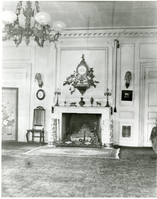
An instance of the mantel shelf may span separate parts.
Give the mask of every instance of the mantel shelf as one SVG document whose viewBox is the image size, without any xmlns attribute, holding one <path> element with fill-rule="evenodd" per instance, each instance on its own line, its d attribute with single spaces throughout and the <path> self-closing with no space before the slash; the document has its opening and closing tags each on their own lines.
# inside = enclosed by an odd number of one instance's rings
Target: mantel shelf
<svg viewBox="0 0 157 199">
<path fill-rule="evenodd" d="M 55 106 L 54 111 L 55 112 L 70 113 L 98 113 L 103 114 L 104 112 L 108 113 L 110 109 L 110 107 L 93 107 L 87 106 L 89 107 L 85 106 L 81 107 L 73 106 Z"/>
</svg>

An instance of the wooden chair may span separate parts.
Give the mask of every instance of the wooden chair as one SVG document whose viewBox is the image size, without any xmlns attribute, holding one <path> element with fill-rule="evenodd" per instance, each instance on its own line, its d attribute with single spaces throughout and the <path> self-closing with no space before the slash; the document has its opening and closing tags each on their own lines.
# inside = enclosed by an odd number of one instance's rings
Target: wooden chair
<svg viewBox="0 0 157 199">
<path fill-rule="evenodd" d="M 43 107 L 39 106 L 34 109 L 33 118 L 33 125 L 32 129 L 27 130 L 26 137 L 28 143 L 29 141 L 29 134 L 32 133 L 32 143 L 34 142 L 34 138 L 41 138 L 39 139 L 41 144 L 42 141 L 44 144 L 44 134 L 45 118 L 45 109 Z"/>
</svg>

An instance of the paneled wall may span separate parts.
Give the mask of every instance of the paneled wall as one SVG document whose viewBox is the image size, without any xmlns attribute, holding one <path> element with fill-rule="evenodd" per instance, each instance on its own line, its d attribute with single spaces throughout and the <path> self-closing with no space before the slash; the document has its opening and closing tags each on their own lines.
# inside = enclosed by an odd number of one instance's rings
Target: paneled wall
<svg viewBox="0 0 157 199">
<path fill-rule="evenodd" d="M 67 85 L 63 86 L 63 82 L 67 79 L 65 78 L 69 76 L 74 72 L 81 61 L 82 59 L 82 54 L 84 54 L 84 57 L 86 62 L 89 67 L 94 69 L 95 80 L 99 81 L 95 88 L 91 86 L 84 94 L 83 96 L 85 103 L 89 105 L 90 103 L 90 98 L 94 96 L 94 103 L 96 106 L 96 101 L 100 101 L 104 107 L 105 103 L 104 102 L 104 93 L 105 93 L 108 86 L 108 80 L 107 76 L 108 72 L 108 68 L 109 66 L 107 65 L 108 61 L 109 54 L 108 49 L 107 47 L 102 48 L 94 47 L 84 49 L 76 46 L 75 48 L 70 48 L 72 47 L 66 48 L 61 48 L 61 62 L 60 67 L 61 65 L 60 72 L 60 81 L 59 88 L 61 88 L 61 97 L 65 98 L 70 100 L 68 103 L 72 102 L 71 99 L 72 100 L 78 104 L 80 100 L 81 95 L 79 91 L 79 90 L 76 89 L 74 93 L 71 95 L 69 90 L 70 86 Z"/>
<path fill-rule="evenodd" d="M 53 97 L 55 81 L 55 74 L 54 45 L 52 44 L 46 43 L 44 48 L 41 48 L 35 45 L 33 41 L 30 46 L 26 46 L 24 42 L 18 47 L 15 47 L 14 43 L 10 41 L 3 42 L 2 59 L 3 64 L 2 75 L 3 80 L 2 81 L 2 87 L 15 87 L 19 88 L 19 104 L 18 109 L 19 113 L 18 122 L 19 126 L 18 131 L 18 141 L 26 141 L 26 130 L 32 127 L 33 117 L 33 109 L 38 106 L 43 106 L 46 110 L 46 119 L 45 136 L 45 140 L 47 140 L 49 125 L 50 112 L 53 101 Z M 36 96 L 37 91 L 40 89 L 36 80 L 35 79 L 35 73 L 41 73 L 42 79 L 44 83 L 42 89 L 45 91 L 46 95 L 44 100 L 38 100 Z"/>
<path fill-rule="evenodd" d="M 117 104 L 117 112 L 115 118 L 115 138 L 120 145 L 133 146 L 151 146 L 150 137 L 151 130 L 146 123 L 146 119 L 144 119 L 149 117 L 145 111 L 146 108 L 144 104 L 145 100 L 144 96 L 144 92 L 140 92 L 145 89 L 144 84 L 145 84 L 144 73 L 141 72 L 143 67 L 141 64 L 145 63 L 147 67 L 151 67 L 151 64 L 154 63 L 152 66 L 157 67 L 156 62 L 157 64 L 157 42 L 156 38 L 128 38 L 130 39 L 123 38 L 119 39 L 121 46 L 118 53 L 118 70 L 117 74 L 119 78 L 117 86 L 117 93 L 118 97 Z M 132 101 L 122 101 L 122 91 L 132 91 Z M 129 88 L 125 88 L 125 74 L 128 70 L 132 73 L 132 77 Z M 156 123 L 155 118 L 152 122 L 152 128 Z M 157 98 L 155 96 L 154 100 L 157 102 Z M 144 141 L 146 136 L 147 138 L 147 142 Z M 150 96 L 151 100 L 153 97 L 151 94 Z"/>
<path fill-rule="evenodd" d="M 24 43 L 17 48 L 14 45 L 11 41 L 3 43 L 3 71 L 4 75 L 7 68 L 8 72 L 15 69 L 17 70 L 23 68 L 26 76 L 21 80 L 26 83 L 17 85 L 15 78 L 11 79 L 3 75 L 3 86 L 13 87 L 15 86 L 20 88 L 23 93 L 20 98 L 23 105 L 19 105 L 19 111 L 23 112 L 26 111 L 26 114 L 21 115 L 20 120 L 26 121 L 23 131 L 19 125 L 19 131 L 21 131 L 18 141 L 25 141 L 25 130 L 31 127 L 32 121 L 33 109 L 37 106 L 43 106 L 46 110 L 46 135 L 45 140 L 47 140 L 49 129 L 49 121 L 51 112 L 51 108 L 55 103 L 55 90 L 59 88 L 62 94 L 58 97 L 60 106 L 64 104 L 65 99 L 68 105 L 72 102 L 79 103 L 81 95 L 77 89 L 71 96 L 68 85 L 63 86 L 63 82 L 76 70 L 76 68 L 81 61 L 82 54 L 84 54 L 85 60 L 90 69 L 93 66 L 95 78 L 94 79 L 100 81 L 96 88 L 90 87 L 83 96 L 87 106 L 90 106 L 90 97 L 94 97 L 94 106 L 96 106 L 96 101 L 101 102 L 102 106 L 106 106 L 106 99 L 105 94 L 107 87 L 112 94 L 109 98 L 109 102 L 113 109 L 116 105 L 117 113 L 113 112 L 112 118 L 114 121 L 114 143 L 117 144 L 127 146 L 144 146 L 144 135 L 142 127 L 144 123 L 143 113 L 141 105 L 143 102 L 143 85 L 142 81 L 144 74 L 142 69 L 145 63 L 149 67 L 150 63 L 157 63 L 157 36 L 155 33 L 145 34 L 144 29 L 141 35 L 131 31 L 126 34 L 121 34 L 118 38 L 121 47 L 117 51 L 117 83 L 115 86 L 115 50 L 114 41 L 120 33 L 112 32 L 103 35 L 102 31 L 91 32 L 88 37 L 86 33 L 82 34 L 78 31 L 65 33 L 58 44 L 53 44 L 46 43 L 44 48 L 40 48 L 32 41 L 30 45 L 26 47 Z M 41 73 L 44 84 L 42 88 L 46 94 L 45 99 L 39 101 L 36 97 L 36 92 L 38 91 L 39 87 L 35 79 L 35 73 Z M 132 101 L 122 101 L 122 91 L 128 91 L 132 91 Z M 132 73 L 132 77 L 129 88 L 125 88 L 125 74 L 128 70 Z M 155 123 L 155 118 L 152 122 L 152 127 Z M 148 141 L 147 146 L 152 145 Z M 147 137 L 149 137 L 150 129 L 148 133 Z M 30 104 L 27 106 L 24 104 Z"/>
<path fill-rule="evenodd" d="M 2 85 L 3 87 L 12 88 L 18 88 L 18 99 L 16 99 L 18 102 L 18 131 L 13 133 L 16 133 L 16 137 L 18 137 L 18 141 L 22 141 L 25 140 L 25 131 L 28 126 L 29 126 L 30 108 L 29 97 L 30 99 L 30 85 L 31 69 L 32 67 L 30 63 L 20 63 L 22 64 L 16 63 L 3 63 L 3 76 Z"/>
</svg>

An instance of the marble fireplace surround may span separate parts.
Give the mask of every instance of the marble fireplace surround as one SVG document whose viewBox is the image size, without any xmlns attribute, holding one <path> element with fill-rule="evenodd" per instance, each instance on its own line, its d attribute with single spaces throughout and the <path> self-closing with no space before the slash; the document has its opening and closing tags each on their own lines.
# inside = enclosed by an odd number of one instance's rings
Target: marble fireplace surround
<svg viewBox="0 0 157 199">
<path fill-rule="evenodd" d="M 99 114 L 100 116 L 100 123 L 99 121 L 100 127 L 99 126 L 100 132 L 100 138 L 102 145 L 102 146 L 109 147 L 113 145 L 113 126 L 110 113 L 110 107 L 78 107 L 68 106 L 70 107 L 64 106 L 55 106 L 54 109 L 53 113 L 51 114 L 50 129 L 48 137 L 48 145 L 54 145 L 55 141 L 59 141 L 63 140 L 64 129 L 62 124 L 63 120 L 63 113 L 65 116 L 65 113 L 82 114 Z"/>
</svg>

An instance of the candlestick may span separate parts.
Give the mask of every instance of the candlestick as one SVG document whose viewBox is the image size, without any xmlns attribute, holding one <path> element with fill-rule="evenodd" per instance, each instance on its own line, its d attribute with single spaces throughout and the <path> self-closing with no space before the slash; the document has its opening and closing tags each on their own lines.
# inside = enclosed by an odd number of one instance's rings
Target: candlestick
<svg viewBox="0 0 157 199">
<path fill-rule="evenodd" d="M 59 89 L 58 89 L 53 93 L 57 96 L 57 100 L 55 106 L 59 106 L 58 99 L 58 95 L 61 95 L 61 93 Z"/>
<path fill-rule="evenodd" d="M 109 89 L 107 87 L 107 92 L 103 94 L 106 96 L 107 96 L 107 102 L 105 107 L 110 107 L 108 100 L 108 96 L 111 96 L 111 93 L 109 93 Z"/>
</svg>

